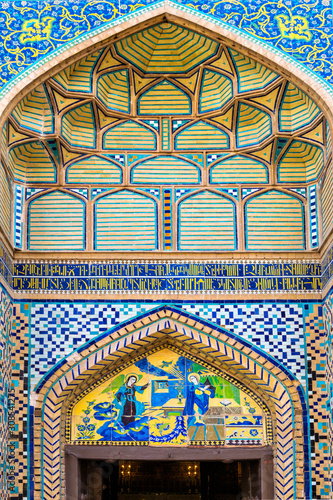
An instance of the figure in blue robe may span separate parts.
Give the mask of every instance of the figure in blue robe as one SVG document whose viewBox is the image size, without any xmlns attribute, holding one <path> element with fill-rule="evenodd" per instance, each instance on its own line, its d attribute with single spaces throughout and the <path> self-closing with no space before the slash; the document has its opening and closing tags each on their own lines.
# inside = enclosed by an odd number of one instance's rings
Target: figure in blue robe
<svg viewBox="0 0 333 500">
<path fill-rule="evenodd" d="M 203 426 L 204 424 L 201 420 L 201 416 L 205 414 L 209 407 L 209 399 L 215 397 L 215 387 L 211 385 L 208 379 L 208 377 L 204 384 L 200 383 L 200 376 L 195 373 L 191 373 L 188 378 L 190 383 L 187 387 L 186 394 L 186 400 L 183 415 L 187 415 L 193 417 L 188 420 L 188 425 L 198 424 Z"/>
<path fill-rule="evenodd" d="M 150 384 L 148 383 L 142 386 L 135 385 L 138 379 L 137 375 L 129 375 L 124 385 L 120 387 L 117 393 L 115 394 L 114 407 L 119 410 L 117 421 L 121 421 L 124 426 L 126 426 L 132 423 L 136 420 L 141 417 L 145 409 L 144 403 L 137 400 L 136 396 L 136 392 L 141 393 L 141 395 L 148 386 Z"/>
</svg>

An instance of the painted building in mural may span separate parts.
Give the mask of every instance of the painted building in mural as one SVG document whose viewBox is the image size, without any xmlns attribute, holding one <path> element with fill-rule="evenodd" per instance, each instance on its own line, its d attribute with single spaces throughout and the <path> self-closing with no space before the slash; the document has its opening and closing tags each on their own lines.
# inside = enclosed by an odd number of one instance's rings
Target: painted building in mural
<svg viewBox="0 0 333 500">
<path fill-rule="evenodd" d="M 333 176 L 331 131 L 333 126 L 332 7 L 328 1 L 310 2 L 157 2 L 61 1 L 43 2 L 0 2 L 0 114 L 1 159 L 0 168 L 0 498 L 6 500 L 134 500 L 142 497 L 197 500 L 261 499 L 328 500 L 333 499 L 333 324 L 332 281 Z"/>
</svg>

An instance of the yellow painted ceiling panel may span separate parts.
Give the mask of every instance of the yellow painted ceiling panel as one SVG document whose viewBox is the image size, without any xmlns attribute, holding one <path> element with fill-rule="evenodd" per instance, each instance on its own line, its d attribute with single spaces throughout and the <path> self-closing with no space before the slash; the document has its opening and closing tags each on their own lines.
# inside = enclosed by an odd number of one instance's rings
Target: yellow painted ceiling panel
<svg viewBox="0 0 333 500">
<path fill-rule="evenodd" d="M 204 36 L 170 23 L 163 23 L 156 26 L 151 27 L 115 43 L 115 47 L 118 54 L 142 71 L 148 73 L 181 73 L 186 72 L 215 55 L 218 49 L 218 44 L 214 41 Z"/>
<path fill-rule="evenodd" d="M 189 114 L 191 113 L 191 100 L 187 94 L 172 83 L 166 80 L 164 80 L 145 92 L 138 100 L 138 114 L 143 115 L 152 115 Z"/>
</svg>

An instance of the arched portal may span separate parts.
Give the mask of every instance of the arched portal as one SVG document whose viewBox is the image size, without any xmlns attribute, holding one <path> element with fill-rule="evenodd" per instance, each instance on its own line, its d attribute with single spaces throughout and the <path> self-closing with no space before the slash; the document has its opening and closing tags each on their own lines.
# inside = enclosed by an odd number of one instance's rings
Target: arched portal
<svg viewBox="0 0 333 500">
<path fill-rule="evenodd" d="M 200 370 L 208 372 L 205 383 L 211 389 L 215 376 L 226 377 L 247 392 L 251 401 L 257 401 L 257 410 L 264 416 L 265 428 L 259 431 L 263 437 L 260 446 L 274 444 L 274 498 L 286 499 L 294 496 L 293 481 L 295 480 L 299 497 L 303 496 L 304 476 L 308 471 L 298 469 L 296 474 L 296 462 L 301 463 L 308 449 L 306 421 L 302 417 L 303 391 L 295 378 L 270 356 L 229 332 L 172 307 L 167 306 L 149 312 L 133 321 L 102 334 L 93 341 L 83 346 L 56 367 L 42 379 L 36 388 L 34 399 L 35 410 L 33 431 L 36 438 L 41 435 L 40 446 L 43 464 L 49 464 L 44 470 L 42 498 L 60 498 L 65 486 L 64 452 L 66 443 L 79 442 L 76 425 L 80 419 L 78 401 L 104 380 L 107 385 L 111 375 L 130 367 L 130 373 L 134 373 L 134 363 L 139 361 L 144 371 L 149 366 L 152 373 L 154 365 L 146 359 L 163 349 L 174 354 L 169 358 L 159 361 L 174 364 L 174 358 L 188 359 L 188 366 L 197 373 L 195 377 L 201 382 L 204 378 Z M 103 440 L 104 444 L 114 444 L 108 427 L 104 426 L 105 430 Z M 104 402 L 99 401 L 97 420 L 102 417 Z M 223 398 L 217 402 L 227 403 L 234 399 Z M 217 439 L 222 454 L 223 439 Z M 187 436 L 193 436 L 194 428 L 189 428 Z M 230 438 L 229 446 L 240 444 Z M 183 446 L 189 446 L 189 442 L 184 438 Z M 203 410 L 194 418 L 202 418 Z M 214 447 L 214 443 L 208 441 L 206 445 Z M 90 441 L 82 440 L 82 446 Z M 143 417 L 146 410 L 141 408 Z"/>
<path fill-rule="evenodd" d="M 145 24 L 131 28 L 109 41 L 98 39 L 93 47 L 80 47 L 81 53 L 56 70 L 51 69 L 14 101 L 2 133 L 3 173 L 9 195 L 11 179 L 15 190 L 10 234 L 10 215 L 0 206 L 8 240 L 29 257 L 41 257 L 40 252 L 55 252 L 58 257 L 74 250 L 76 257 L 95 259 L 101 251 L 109 258 L 133 258 L 133 252 L 183 255 L 231 252 L 306 251 L 318 248 L 322 241 L 318 198 L 330 160 L 330 115 L 323 114 L 317 94 L 310 94 L 307 84 L 312 81 L 308 75 L 301 81 L 302 73 L 292 74 L 292 66 L 273 65 L 254 52 L 223 37 L 221 28 L 212 31 L 171 16 L 151 17 Z M 42 470 L 43 480 L 36 478 L 33 488 L 37 498 L 60 498 L 65 495 L 66 410 L 99 378 L 109 375 L 120 360 L 127 363 L 132 353 L 148 357 L 155 348 L 176 349 L 217 371 L 219 375 L 241 382 L 268 407 L 273 425 L 275 498 L 309 498 L 308 437 L 306 403 L 300 382 L 274 358 L 228 332 L 172 309 L 165 308 L 99 337 L 54 367 L 40 383 L 32 395 L 36 469 Z M 175 38 L 185 52 L 171 50 L 167 69 L 160 66 L 159 51 L 172 46 Z M 80 292 L 97 282 L 107 288 L 110 279 L 94 275 L 78 285 Z M 149 39 L 149 58 L 142 50 L 143 39 Z M 196 290 L 205 289 L 204 280 L 198 277 Z M 45 281 L 36 281 L 38 290 L 47 288 Z M 122 290 L 127 290 L 127 281 L 120 279 Z M 328 228 L 329 210 L 323 215 Z M 332 102 L 327 96 L 325 112 Z"/>
<path fill-rule="evenodd" d="M 163 19 L 96 49 L 39 84 L 13 108 L 2 130 L 2 141 L 4 174 L 11 178 L 15 186 L 15 198 L 23 198 L 22 202 L 13 204 L 12 217 L 15 221 L 11 237 L 19 249 L 29 253 L 42 251 L 119 252 L 173 252 L 278 251 L 304 251 L 318 248 L 322 240 L 320 218 L 313 207 L 318 207 L 318 193 L 330 160 L 327 147 L 330 142 L 329 120 L 310 96 L 285 77 L 215 36 Z"/>
</svg>

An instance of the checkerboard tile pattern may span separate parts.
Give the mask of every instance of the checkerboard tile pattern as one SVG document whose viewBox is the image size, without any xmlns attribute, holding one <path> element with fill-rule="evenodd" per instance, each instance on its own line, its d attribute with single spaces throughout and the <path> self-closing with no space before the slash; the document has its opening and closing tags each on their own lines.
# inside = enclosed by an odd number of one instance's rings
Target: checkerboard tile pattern
<svg viewBox="0 0 333 500">
<path fill-rule="evenodd" d="M 12 304 L 6 293 L 0 289 L 0 355 L 1 365 L 0 388 L 0 499 L 4 500 L 8 498 L 7 493 L 7 475 L 9 472 L 9 465 L 7 460 L 9 431 L 8 424 L 8 394 L 11 388 L 11 326 Z"/>
<path fill-rule="evenodd" d="M 228 188 L 224 189 L 220 189 L 221 192 L 224 192 L 232 196 L 238 200 L 238 194 L 239 196 L 238 189 L 239 188 Z"/>
<path fill-rule="evenodd" d="M 45 373 L 64 357 L 93 337 L 113 326 L 150 309 L 158 304 L 92 304 L 88 303 L 74 304 L 33 304 L 31 311 L 31 383 L 33 387 Z M 304 345 L 303 320 L 303 306 L 287 304 L 242 304 L 238 305 L 202 304 L 193 304 L 183 304 L 183 309 L 189 312 L 226 328 L 241 336 L 272 355 L 286 366 L 305 386 L 306 382 L 306 367 Z M 52 341 L 52 348 L 45 349 Z"/>
<path fill-rule="evenodd" d="M 16 490 L 15 499 L 20 500 L 28 500 L 27 484 L 28 468 L 27 462 L 28 450 L 28 407 L 29 385 L 29 304 L 15 304 L 13 309 L 12 330 L 12 387 L 15 392 L 15 402 L 16 428 L 15 437 L 17 442 L 16 453 Z"/>
<path fill-rule="evenodd" d="M 306 188 L 290 188 L 289 191 L 291 191 L 301 195 L 302 196 L 306 199 L 307 197 L 307 192 Z"/>
<path fill-rule="evenodd" d="M 80 188 L 72 188 L 74 189 L 69 189 L 69 191 L 76 193 L 88 199 L 88 195 L 89 193 L 88 189 Z"/>
<path fill-rule="evenodd" d="M 92 199 L 98 195 L 102 193 L 104 193 L 110 190 L 107 188 L 96 188 L 91 190 L 91 197 Z"/>
<path fill-rule="evenodd" d="M 242 194 L 242 199 L 243 199 L 249 195 L 254 193 L 261 190 L 259 189 L 261 188 L 245 188 L 241 190 Z"/>
<path fill-rule="evenodd" d="M 48 303 L 50 304 L 33 304 L 31 308 L 31 385 L 34 386 L 44 374 L 63 358 L 90 339 L 113 326 L 150 309 L 157 305 L 133 304 L 114 304 L 110 303 L 100 304 L 83 303 L 67 304 Z"/>
<path fill-rule="evenodd" d="M 200 303 L 199 302 L 176 304 L 185 311 L 222 326 L 250 342 L 276 358 L 297 377 L 305 388 L 307 387 L 307 371 L 309 375 L 309 401 L 310 413 L 312 465 L 314 472 L 312 481 L 313 499 L 328 498 L 331 490 L 327 479 L 330 460 L 330 448 L 327 443 L 327 435 L 332 439 L 331 421 L 327 420 L 327 404 L 325 378 L 326 367 L 324 349 L 325 336 L 323 328 L 321 305 L 311 304 L 256 303 L 242 304 Z M 113 326 L 157 307 L 157 303 L 83 303 L 41 303 L 16 305 L 14 313 L 13 330 L 14 354 L 13 379 L 21 394 L 17 411 L 22 431 L 22 445 L 20 441 L 19 457 L 18 481 L 26 475 L 26 422 L 23 416 L 27 414 L 28 368 L 28 312 L 31 307 L 31 385 L 33 386 L 59 361 L 77 348 Z M 25 500 L 27 494 L 22 482 L 18 484 L 20 499 Z"/>
<path fill-rule="evenodd" d="M 303 310 L 302 305 L 265 303 L 263 304 L 220 304 L 187 304 L 183 306 L 185 310 L 202 318 L 218 324 L 246 339 L 270 354 L 283 364 L 306 386 L 306 376 L 303 323 Z"/>
<path fill-rule="evenodd" d="M 325 337 L 324 321 L 322 315 L 323 310 L 322 305 L 310 304 L 304 306 L 304 319 L 307 355 L 308 385 L 308 395 L 310 414 L 310 428 L 312 480 L 312 491 L 313 499 L 329 498 L 330 489 L 329 480 L 329 458 L 328 435 L 327 389 L 325 380 L 326 376 L 325 372 L 326 368 Z"/>
<path fill-rule="evenodd" d="M 330 481 L 330 485 L 325 489 L 329 492 L 327 493 L 332 495 L 333 489 L 333 294 L 331 293 L 327 298 L 324 304 L 325 335 L 326 361 L 326 373 L 327 395 L 326 405 L 328 416 L 328 462 L 330 469 L 329 473 Z"/>
<path fill-rule="evenodd" d="M 193 189 L 176 189 L 175 192 L 175 199 L 176 201 L 181 197 L 184 195 L 194 191 Z"/>
</svg>

